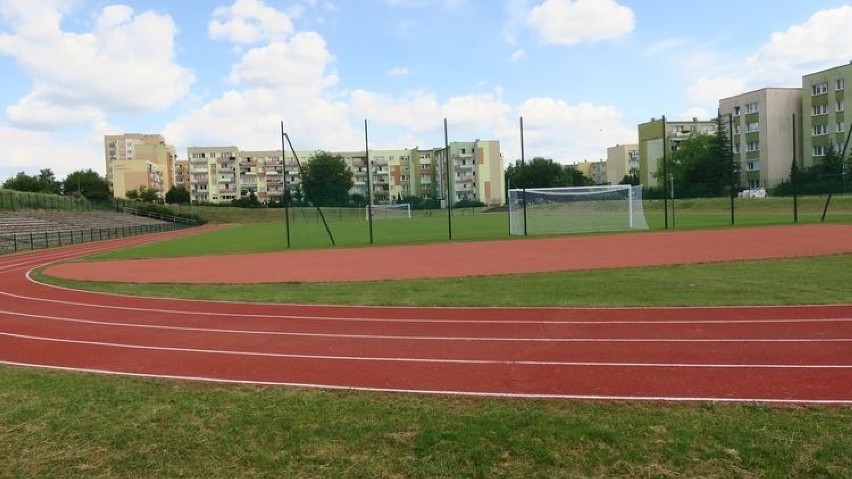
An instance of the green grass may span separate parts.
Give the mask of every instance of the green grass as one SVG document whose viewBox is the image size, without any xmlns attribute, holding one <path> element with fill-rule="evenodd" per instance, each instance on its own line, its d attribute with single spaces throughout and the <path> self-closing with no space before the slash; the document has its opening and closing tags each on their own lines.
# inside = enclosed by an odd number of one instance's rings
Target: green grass
<svg viewBox="0 0 852 479">
<path fill-rule="evenodd" d="M 643 477 L 847 477 L 852 467 L 852 408 L 767 407 L 757 404 L 648 404 L 467 398 L 216 385 L 41 371 L 0 366 L 0 477 Z M 302 284 L 235 286 L 116 285 L 59 282 L 79 287 L 139 294 L 264 301 L 379 304 L 550 305 L 568 306 L 847 303 L 852 282 L 852 254 L 819 258 L 442 280 L 377 282 L 353 284 Z M 283 248 L 283 225 L 266 222 L 135 249 L 121 256 L 216 254 L 238 251 L 269 251 Z M 387 221 L 388 232 L 377 222 L 377 244 L 440 241 L 446 237 L 446 216 L 419 222 Z M 723 203 L 701 203 L 676 210 L 678 227 L 726 226 Z M 504 224 L 496 214 L 454 223 L 454 233 L 465 239 L 491 239 Z M 318 223 L 294 223 L 294 242 L 298 248 L 328 244 Z M 783 220 L 786 211 L 768 207 L 752 213 L 752 220 L 767 223 Z M 365 222 L 350 221 L 352 230 L 345 235 L 351 245 L 366 244 Z M 648 217 L 654 229 L 662 225 L 662 208 L 650 201 Z M 834 221 L 848 221 L 845 212 L 833 217 Z"/>
<path fill-rule="evenodd" d="M 852 282 L 852 254 L 823 257 L 711 264 L 584 271 L 446 279 L 380 281 L 353 283 L 306 283 L 235 285 L 132 284 L 81 282 L 38 276 L 41 280 L 65 286 L 116 293 L 201 299 L 296 303 L 433 306 L 657 306 L 831 304 L 850 302 L 849 287 Z M 799 281 L 803 271 L 807 271 L 808 281 Z"/>
<path fill-rule="evenodd" d="M 852 469 L 850 408 L 770 408 L 757 405 L 673 405 L 531 400 L 509 400 L 356 393 L 280 388 L 261 388 L 108 377 L 0 367 L 0 477 L 21 477 L 499 477 L 516 478 L 539 477 L 844 477 Z"/>
</svg>

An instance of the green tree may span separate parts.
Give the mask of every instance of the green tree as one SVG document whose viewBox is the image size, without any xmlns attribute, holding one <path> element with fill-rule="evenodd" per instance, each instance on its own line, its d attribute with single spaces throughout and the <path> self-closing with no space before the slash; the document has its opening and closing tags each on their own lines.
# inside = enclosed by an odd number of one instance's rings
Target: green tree
<svg viewBox="0 0 852 479">
<path fill-rule="evenodd" d="M 506 178 L 510 188 L 543 188 L 572 186 L 572 178 L 566 168 L 550 159 L 540 157 L 536 157 L 522 165 L 521 160 L 516 160 L 514 164 L 509 166 L 505 173 Z"/>
<path fill-rule="evenodd" d="M 716 134 L 694 133 L 679 143 L 677 149 L 672 153 L 668 168 L 675 190 L 676 195 L 680 197 L 716 197 L 723 196 L 730 191 L 733 177 L 735 189 L 740 166 L 734 160 L 730 145 L 723 127 L 718 123 Z M 663 169 L 659 169 L 656 174 L 657 178 L 662 182 Z"/>
<path fill-rule="evenodd" d="M 190 192 L 182 185 L 177 185 L 179 186 L 174 186 L 166 193 L 165 198 L 166 203 L 171 204 L 185 204 L 190 202 Z"/>
<path fill-rule="evenodd" d="M 90 169 L 74 171 L 66 176 L 62 183 L 62 190 L 64 195 L 69 196 L 80 196 L 93 201 L 106 201 L 111 197 L 107 180 Z"/>
<path fill-rule="evenodd" d="M 155 189 L 144 186 L 141 186 L 133 190 L 128 190 L 125 194 L 126 199 L 137 200 L 146 203 L 156 203 L 159 199 L 157 192 Z"/>
<path fill-rule="evenodd" d="M 15 176 L 8 179 L 2 184 L 2 188 L 12 190 L 24 192 L 41 192 L 42 185 L 41 184 L 38 177 L 28 175 L 24 172 L 20 172 Z"/>
<path fill-rule="evenodd" d="M 62 183 L 56 180 L 55 175 L 50 168 L 46 169 L 41 169 L 38 176 L 38 181 L 41 188 L 40 192 L 59 195 L 62 191 Z"/>
<path fill-rule="evenodd" d="M 564 186 L 588 186 L 594 184 L 594 180 L 585 175 L 581 171 L 576 168 L 572 166 L 565 166 L 568 183 L 569 184 Z"/>
<path fill-rule="evenodd" d="M 301 185 L 306 199 L 316 206 L 346 206 L 349 200 L 349 190 L 354 186 L 353 175 L 340 155 L 335 155 L 325 152 L 319 152 L 310 159 L 308 164 L 304 169 Z"/>
</svg>

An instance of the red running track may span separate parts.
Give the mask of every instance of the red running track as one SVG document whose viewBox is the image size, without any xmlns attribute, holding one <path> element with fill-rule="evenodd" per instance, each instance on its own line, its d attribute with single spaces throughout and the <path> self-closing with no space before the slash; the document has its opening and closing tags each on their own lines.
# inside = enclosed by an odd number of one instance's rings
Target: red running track
<svg viewBox="0 0 852 479">
<path fill-rule="evenodd" d="M 251 304 L 126 297 L 70 290 L 35 283 L 26 276 L 33 267 L 174 234 L 141 237 L 0 257 L 0 363 L 116 374 L 258 384 L 496 396 L 689 401 L 746 401 L 827 404 L 852 404 L 852 305 L 809 307 L 589 309 L 537 308 L 380 308 Z"/>
</svg>

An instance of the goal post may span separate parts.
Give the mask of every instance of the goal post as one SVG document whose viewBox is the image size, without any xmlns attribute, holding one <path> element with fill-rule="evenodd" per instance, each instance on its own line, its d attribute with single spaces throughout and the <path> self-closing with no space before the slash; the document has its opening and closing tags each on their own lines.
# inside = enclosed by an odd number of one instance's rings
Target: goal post
<svg viewBox="0 0 852 479">
<path fill-rule="evenodd" d="M 373 220 L 380 219 L 406 219 L 411 218 L 411 208 L 409 203 L 397 203 L 399 204 L 383 205 L 374 205 L 365 207 L 365 219 L 369 221 L 369 216 L 372 211 Z"/>
<path fill-rule="evenodd" d="M 526 232 L 531 235 L 615 231 L 648 230 L 642 202 L 642 186 L 620 185 L 599 186 L 526 189 L 513 189 L 509 191 L 508 205 L 509 213 L 510 233 L 514 235 L 522 235 Z"/>
</svg>

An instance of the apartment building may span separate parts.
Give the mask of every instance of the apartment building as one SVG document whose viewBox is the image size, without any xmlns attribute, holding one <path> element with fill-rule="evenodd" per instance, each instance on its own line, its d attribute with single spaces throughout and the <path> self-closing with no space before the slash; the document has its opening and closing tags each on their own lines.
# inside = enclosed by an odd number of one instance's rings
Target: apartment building
<svg viewBox="0 0 852 479">
<path fill-rule="evenodd" d="M 106 179 L 115 198 L 124 198 L 127 191 L 143 187 L 152 188 L 158 191 L 161 197 L 170 186 L 175 184 L 175 175 L 174 164 L 176 157 L 174 147 L 166 144 L 164 137 L 159 134 L 122 134 L 122 135 L 104 135 L 104 148 Z M 152 170 L 156 170 L 159 174 L 154 176 L 140 173 Z M 145 178 L 161 178 L 161 181 L 149 181 Z M 131 175 L 126 178 L 119 178 L 118 175 Z"/>
<path fill-rule="evenodd" d="M 370 173 L 367 169 L 367 156 L 364 151 L 330 152 L 341 156 L 353 174 L 353 187 L 349 193 L 368 196 L 368 186 L 372 187 L 374 204 L 387 204 L 409 196 L 444 199 L 448 196 L 456 201 L 466 199 L 479 200 L 489 204 L 502 204 L 504 195 L 502 157 L 499 150 L 499 141 L 477 141 L 471 142 L 455 142 L 449 147 L 451 168 L 450 194 L 446 195 L 446 150 L 442 148 L 369 150 Z M 300 185 L 299 161 L 304 167 L 318 151 L 285 152 L 283 157 L 281 151 L 242 151 L 236 146 L 222 147 L 190 147 L 187 151 L 189 170 L 189 188 L 192 202 L 224 203 L 254 193 L 262 203 L 280 202 L 286 189 L 296 193 Z"/>
<path fill-rule="evenodd" d="M 719 112 L 730 136 L 735 161 L 741 163 L 741 186 L 750 189 L 773 187 L 788 178 L 794 155 L 794 145 L 796 149 L 795 158 L 801 158 L 801 142 L 795 141 L 794 126 L 802 119 L 802 90 L 797 88 L 766 88 L 719 100 Z"/>
<path fill-rule="evenodd" d="M 663 158 L 671 159 L 671 154 L 678 149 L 680 143 L 694 134 L 715 134 L 717 127 L 715 121 L 699 121 L 696 117 L 689 121 L 667 121 L 665 117 L 661 119 L 652 118 L 649 122 L 638 124 L 639 146 L 639 176 L 641 184 L 650 187 L 663 187 L 662 180 L 657 173 L 663 169 Z"/>
<path fill-rule="evenodd" d="M 607 162 L 601 159 L 596 161 L 584 160 L 569 166 L 582 173 L 586 177 L 592 180 L 593 184 L 598 185 L 609 184 L 608 175 L 608 166 Z"/>
<path fill-rule="evenodd" d="M 619 184 L 627 175 L 638 175 L 639 171 L 639 146 L 637 142 L 633 144 L 620 144 L 607 148 L 606 173 L 607 182 L 611 184 Z"/>
<path fill-rule="evenodd" d="M 846 139 L 849 126 L 845 120 L 845 85 L 852 85 L 852 63 L 806 75 L 802 77 L 802 126 L 801 130 L 802 140 L 803 166 L 808 167 L 813 165 L 824 156 L 828 145 L 834 145 L 837 152 L 840 152 Z"/>
</svg>

